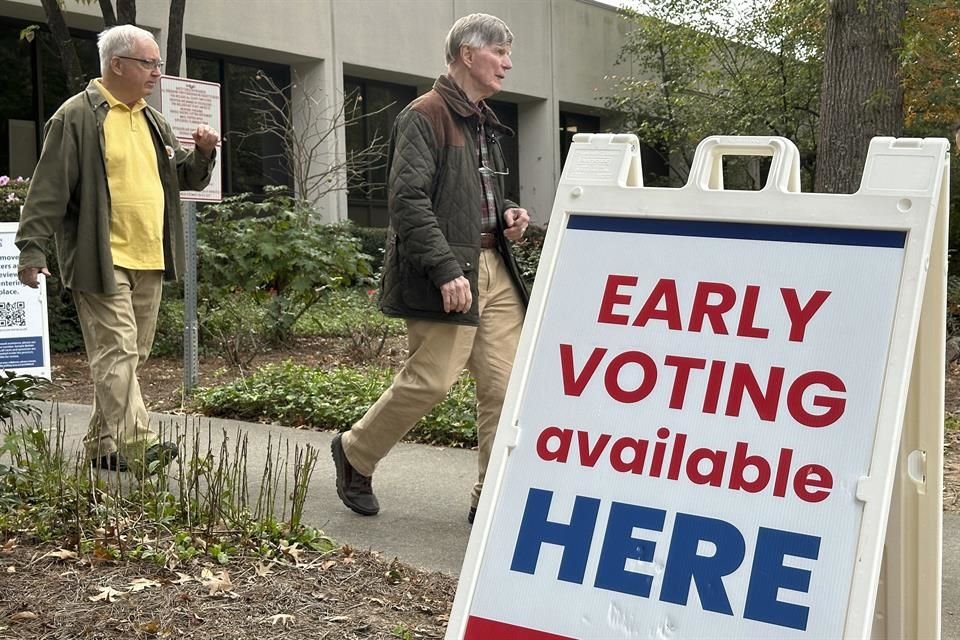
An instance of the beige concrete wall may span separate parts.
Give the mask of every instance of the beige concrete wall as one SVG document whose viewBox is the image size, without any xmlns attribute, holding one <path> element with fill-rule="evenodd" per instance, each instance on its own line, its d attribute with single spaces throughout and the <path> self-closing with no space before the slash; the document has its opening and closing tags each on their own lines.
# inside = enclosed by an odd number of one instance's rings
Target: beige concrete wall
<svg viewBox="0 0 960 640">
<path fill-rule="evenodd" d="M 604 76 L 629 70 L 613 67 L 627 27 L 613 8 L 590 0 L 197 0 L 186 3 L 185 46 L 215 53 L 289 64 L 303 83 L 301 90 L 322 94 L 331 110 L 342 97 L 343 69 L 354 75 L 426 88 L 444 69 L 443 40 L 454 19 L 472 12 L 492 13 L 503 18 L 515 33 L 514 66 L 498 99 L 518 103 L 519 122 L 519 168 L 522 202 L 540 223 L 549 216 L 560 171 L 558 114 L 560 105 L 587 113 L 598 111 L 610 83 Z M 169 0 L 140 1 L 137 21 L 156 32 L 163 52 L 166 47 L 166 28 Z M 65 1 L 70 26 L 92 30 L 100 29 L 99 6 Z M 36 20 L 44 19 L 40 0 L 0 0 L 0 15 Z M 319 203 L 324 219 L 341 220 L 347 217 L 346 195 L 340 192 Z M 342 134 L 334 138 L 323 154 L 344 154 Z"/>
</svg>

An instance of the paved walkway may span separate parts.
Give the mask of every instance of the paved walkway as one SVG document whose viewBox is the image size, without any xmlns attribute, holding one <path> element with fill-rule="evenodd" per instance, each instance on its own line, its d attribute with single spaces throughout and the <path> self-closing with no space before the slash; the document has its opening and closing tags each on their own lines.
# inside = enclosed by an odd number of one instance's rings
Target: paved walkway
<svg viewBox="0 0 960 640">
<path fill-rule="evenodd" d="M 304 521 L 319 528 L 339 542 L 363 549 L 370 548 L 413 565 L 454 574 L 459 572 L 470 530 L 466 520 L 470 492 L 476 473 L 476 452 L 402 443 L 380 464 L 374 486 L 382 508 L 380 515 L 370 518 L 355 515 L 341 504 L 335 493 L 333 464 L 329 456 L 330 433 L 225 420 L 201 418 L 204 434 L 209 423 L 214 438 L 225 432 L 231 437 L 240 430 L 248 436 L 248 472 L 253 491 L 257 489 L 269 438 L 287 440 L 290 444 L 313 445 L 321 454 L 312 480 Z M 943 640 L 960 640 L 960 516 L 944 515 Z M 66 424 L 68 447 L 77 445 L 85 430 L 90 408 L 83 405 L 60 405 L 59 414 Z M 162 424 L 185 423 L 183 416 L 155 415 Z M 188 416 L 187 422 L 198 420 Z"/>
</svg>

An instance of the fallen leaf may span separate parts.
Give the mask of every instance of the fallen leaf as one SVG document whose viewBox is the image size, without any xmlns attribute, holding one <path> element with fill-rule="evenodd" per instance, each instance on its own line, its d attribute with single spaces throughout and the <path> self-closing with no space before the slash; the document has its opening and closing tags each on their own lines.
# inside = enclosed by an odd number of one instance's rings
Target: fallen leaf
<svg viewBox="0 0 960 640">
<path fill-rule="evenodd" d="M 61 559 L 62 560 L 73 559 L 77 558 L 77 553 L 69 550 L 61 549 L 57 551 L 52 551 L 47 553 L 43 555 L 40 559 L 44 559 L 49 557 Z"/>
<path fill-rule="evenodd" d="M 127 592 L 116 590 L 109 586 L 107 587 L 98 587 L 100 593 L 94 596 L 90 596 L 88 599 L 95 602 L 98 601 L 112 602 L 126 595 Z"/>
<path fill-rule="evenodd" d="M 217 574 L 202 582 L 203 586 L 208 589 L 208 595 L 212 596 L 221 593 L 227 594 L 231 590 L 233 586 L 227 571 L 222 571 Z"/>
<path fill-rule="evenodd" d="M 132 581 L 129 586 L 131 592 L 138 592 L 148 588 L 153 587 L 160 586 L 159 582 L 144 578 L 137 578 Z"/>
<path fill-rule="evenodd" d="M 0 548 L 0 554 L 10 554 L 17 546 L 17 538 L 11 538 L 4 543 Z"/>
<path fill-rule="evenodd" d="M 180 585 L 189 583 L 194 581 L 193 577 L 187 574 L 180 572 L 176 572 L 178 577 L 177 580 L 172 581 L 172 584 L 176 584 Z"/>
<path fill-rule="evenodd" d="M 16 573 L 16 567 L 14 566 L 8 566 L 6 570 L 7 573 Z"/>
<path fill-rule="evenodd" d="M 334 616 L 325 619 L 325 621 L 330 622 L 344 622 L 352 620 L 349 616 Z"/>
<path fill-rule="evenodd" d="M 302 550 L 298 548 L 300 544 L 296 542 L 291 545 L 287 545 L 281 540 L 280 547 L 281 551 L 286 554 L 290 556 L 293 560 L 295 564 L 299 563 L 299 557 L 302 553 Z"/>
<path fill-rule="evenodd" d="M 9 616 L 9 620 L 18 622 L 22 621 L 26 621 L 35 619 L 38 617 L 36 613 L 29 611 L 22 611 Z"/>
<path fill-rule="evenodd" d="M 268 565 L 264 565 L 262 561 L 256 565 L 255 570 L 256 575 L 260 577 L 264 577 L 272 573 L 272 567 L 274 563 L 272 562 Z"/>
<path fill-rule="evenodd" d="M 266 621 L 270 622 L 272 625 L 276 625 L 278 622 L 285 626 L 295 621 L 295 616 L 290 614 L 277 614 L 267 618 Z"/>
<path fill-rule="evenodd" d="M 330 560 L 325 562 L 321 565 L 321 570 L 326 571 L 335 566 L 338 562 L 334 560 Z"/>
</svg>

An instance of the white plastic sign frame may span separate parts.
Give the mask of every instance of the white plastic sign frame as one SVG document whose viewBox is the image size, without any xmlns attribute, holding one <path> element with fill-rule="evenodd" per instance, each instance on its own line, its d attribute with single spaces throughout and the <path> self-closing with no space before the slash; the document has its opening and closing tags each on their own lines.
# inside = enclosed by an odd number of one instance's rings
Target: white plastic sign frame
<svg viewBox="0 0 960 640">
<path fill-rule="evenodd" d="M 51 379 L 50 346 L 45 276 L 39 275 L 39 288 L 33 289 L 21 284 L 17 275 L 19 252 L 14 242 L 19 224 L 14 222 L 0 223 L 0 255 L 3 267 L 0 276 L 0 344 L 0 369 Z"/>
<path fill-rule="evenodd" d="M 945 282 L 946 159 L 949 145 L 945 139 L 873 139 L 859 191 L 852 195 L 799 194 L 799 153 L 783 138 L 711 137 L 700 143 L 687 185 L 678 189 L 641 187 L 638 140 L 632 135 L 579 135 L 574 137 L 554 208 L 446 638 L 450 640 L 508 637 L 524 640 L 656 637 L 711 638 L 870 638 L 891 499 L 897 476 L 910 478 L 914 490 L 938 495 L 943 481 L 919 451 L 905 450 L 897 463 L 912 371 L 923 300 L 936 302 Z M 728 155 L 772 155 L 768 184 L 758 192 L 723 190 L 722 158 Z M 899 543 L 938 569 L 941 531 L 914 532 Z M 924 587 L 939 635 L 939 571 L 936 584 Z M 943 308 L 924 308 L 928 334 L 943 324 Z M 903 603 L 904 588 L 888 589 L 886 606 Z M 917 563 L 897 556 L 898 573 L 916 571 Z M 685 460 L 681 433 L 696 448 Z M 937 447 L 936 427 L 924 446 Z M 686 404 L 684 392 L 702 385 Z M 931 292 L 923 289 L 932 265 Z"/>
</svg>

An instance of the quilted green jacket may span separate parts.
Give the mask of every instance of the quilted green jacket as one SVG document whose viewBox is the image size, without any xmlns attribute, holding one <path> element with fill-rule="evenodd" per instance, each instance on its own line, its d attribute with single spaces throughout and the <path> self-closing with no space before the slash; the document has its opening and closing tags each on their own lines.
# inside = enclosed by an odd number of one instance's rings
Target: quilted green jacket
<svg viewBox="0 0 960 640">
<path fill-rule="evenodd" d="M 85 90 L 67 100 L 45 125 L 43 148 L 22 211 L 16 239 L 20 252 L 19 267 L 47 267 L 44 249 L 52 236 L 56 239 L 61 277 L 65 288 L 94 293 L 113 293 L 117 292 L 110 243 L 110 196 L 105 171 L 103 125 L 109 106 L 92 80 Z M 160 176 L 165 198 L 163 233 L 165 278 L 176 279 L 183 271 L 185 262 L 183 225 L 179 194 L 181 189 L 201 190 L 209 182 L 213 160 L 181 147 L 169 125 L 158 111 L 148 106 L 144 111 L 153 136 Z"/>
<path fill-rule="evenodd" d="M 489 108 L 481 103 L 482 114 L 476 111 L 456 84 L 445 74 L 437 79 L 432 90 L 410 103 L 397 117 L 392 132 L 389 153 L 389 224 L 379 305 L 386 315 L 473 325 L 479 324 L 477 268 L 480 250 L 482 188 L 475 133 L 482 122 L 488 135 L 513 135 L 512 131 L 500 123 Z M 461 276 L 469 279 L 474 301 L 471 309 L 464 313 L 444 313 L 440 286 Z M 500 232 L 497 250 L 505 260 L 524 305 L 529 299 L 508 240 Z M 504 199 L 502 178 L 495 182 L 495 200 L 501 226 L 503 211 L 517 204 Z M 497 143 L 489 146 L 497 170 L 503 170 L 504 162 Z"/>
</svg>

